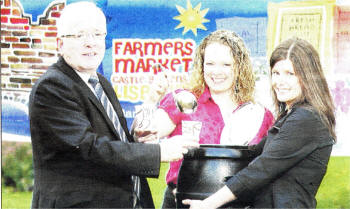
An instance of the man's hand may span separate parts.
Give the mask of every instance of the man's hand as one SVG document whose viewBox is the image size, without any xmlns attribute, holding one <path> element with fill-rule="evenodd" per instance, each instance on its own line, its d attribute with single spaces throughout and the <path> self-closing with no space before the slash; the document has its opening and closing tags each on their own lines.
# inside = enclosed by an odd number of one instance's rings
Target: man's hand
<svg viewBox="0 0 350 209">
<path fill-rule="evenodd" d="M 140 142 L 144 143 L 151 142 L 158 142 L 157 131 L 148 129 L 150 130 L 135 129 L 134 132 L 134 136 L 137 137 L 137 141 Z"/>
<path fill-rule="evenodd" d="M 183 158 L 183 155 L 187 153 L 189 148 L 194 148 L 199 147 L 199 145 L 198 140 L 194 138 L 190 138 L 186 136 L 181 135 L 177 135 L 165 140 L 164 140 L 160 143 L 161 151 L 161 161 L 164 162 L 169 162 L 179 160 Z"/>
</svg>

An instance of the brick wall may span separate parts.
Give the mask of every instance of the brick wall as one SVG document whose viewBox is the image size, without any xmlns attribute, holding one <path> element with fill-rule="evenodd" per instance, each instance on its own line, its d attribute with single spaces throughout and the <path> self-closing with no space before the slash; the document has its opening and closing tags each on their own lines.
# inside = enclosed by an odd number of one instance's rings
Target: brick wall
<svg viewBox="0 0 350 209">
<path fill-rule="evenodd" d="M 56 44 L 56 38 L 57 34 L 56 21 L 60 17 L 60 13 L 65 6 L 62 2 L 50 4 L 40 19 L 38 25 L 32 24 L 31 16 L 25 16 L 20 0 L 1 0 L 1 85 L 3 96 L 12 97 L 16 97 L 25 94 L 27 95 L 36 81 L 48 68 L 52 63 L 56 62 L 58 55 Z"/>
</svg>

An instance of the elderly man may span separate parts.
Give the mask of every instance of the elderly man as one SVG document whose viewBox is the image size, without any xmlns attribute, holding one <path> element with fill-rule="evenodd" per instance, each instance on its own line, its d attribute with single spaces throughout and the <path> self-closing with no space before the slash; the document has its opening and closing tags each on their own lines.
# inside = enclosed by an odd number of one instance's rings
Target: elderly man
<svg viewBox="0 0 350 209">
<path fill-rule="evenodd" d="M 197 146 L 194 142 L 173 141 L 156 144 L 133 143 L 133 137 L 129 134 L 126 122 L 120 104 L 110 83 L 101 75 L 95 72 L 103 58 L 105 50 L 106 20 L 102 11 L 91 2 L 78 2 L 66 6 L 58 22 L 58 37 L 57 42 L 61 57 L 37 82 L 31 92 L 29 108 L 34 166 L 34 187 L 32 208 L 154 208 L 153 202 L 145 177 L 155 177 L 159 175 L 160 163 L 181 159 L 189 146 Z"/>
</svg>

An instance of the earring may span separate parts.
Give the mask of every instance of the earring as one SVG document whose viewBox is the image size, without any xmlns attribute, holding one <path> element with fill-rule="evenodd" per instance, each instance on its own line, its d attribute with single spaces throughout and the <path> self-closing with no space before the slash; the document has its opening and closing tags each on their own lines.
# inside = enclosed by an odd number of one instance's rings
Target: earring
<svg viewBox="0 0 350 209">
<path fill-rule="evenodd" d="M 235 93 L 238 94 L 239 92 L 239 87 L 237 82 L 236 81 L 235 89 Z"/>
</svg>

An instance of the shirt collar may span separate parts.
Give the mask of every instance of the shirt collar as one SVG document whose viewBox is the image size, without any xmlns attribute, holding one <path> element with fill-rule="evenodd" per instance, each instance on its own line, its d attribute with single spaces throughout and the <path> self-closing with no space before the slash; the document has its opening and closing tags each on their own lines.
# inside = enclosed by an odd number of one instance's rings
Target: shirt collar
<svg viewBox="0 0 350 209">
<path fill-rule="evenodd" d="M 205 87 L 204 91 L 201 95 L 198 100 L 200 103 L 205 103 L 211 98 L 211 94 L 207 85 L 205 85 Z"/>
<path fill-rule="evenodd" d="M 89 78 L 92 76 L 96 76 L 97 78 L 97 74 L 96 73 L 92 75 L 88 73 L 80 72 L 76 70 L 75 71 L 82 79 L 85 83 L 88 83 Z"/>
</svg>

